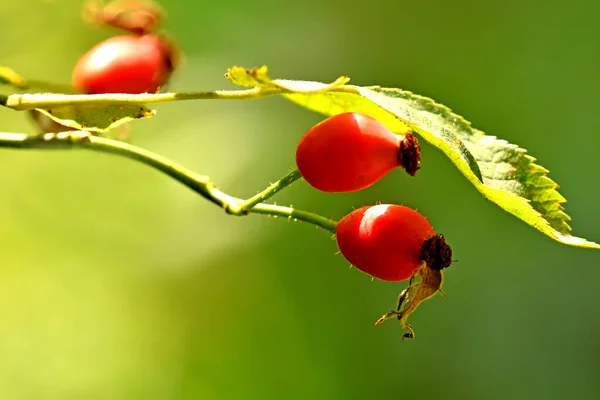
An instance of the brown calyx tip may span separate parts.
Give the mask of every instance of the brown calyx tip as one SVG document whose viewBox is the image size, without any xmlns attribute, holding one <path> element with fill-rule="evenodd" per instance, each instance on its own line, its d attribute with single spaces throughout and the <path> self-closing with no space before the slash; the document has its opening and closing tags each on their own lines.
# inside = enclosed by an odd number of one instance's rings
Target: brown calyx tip
<svg viewBox="0 0 600 400">
<path fill-rule="evenodd" d="M 417 171 L 420 167 L 420 156 L 421 152 L 420 147 L 418 140 L 411 132 L 407 132 L 402 140 L 400 141 L 398 153 L 398 161 L 400 165 L 404 168 L 409 175 L 414 176 Z"/>
<path fill-rule="evenodd" d="M 446 242 L 444 237 L 442 234 L 438 234 L 426 240 L 425 241 L 421 249 L 421 255 L 420 259 L 426 263 L 429 268 L 436 270 L 441 270 L 450 266 L 452 262 L 452 249 Z"/>
<path fill-rule="evenodd" d="M 83 9 L 83 17 L 85 21 L 93 25 L 106 25 L 125 30 L 133 34 L 140 35 L 155 32 L 165 16 L 164 10 L 156 3 L 150 0 L 114 0 L 105 5 L 103 1 L 97 0 L 88 0 Z"/>
</svg>

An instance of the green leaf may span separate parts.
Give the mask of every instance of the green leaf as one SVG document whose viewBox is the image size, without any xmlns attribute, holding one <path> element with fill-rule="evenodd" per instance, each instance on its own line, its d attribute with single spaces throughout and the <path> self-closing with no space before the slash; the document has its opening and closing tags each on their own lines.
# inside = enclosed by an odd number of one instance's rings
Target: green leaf
<svg viewBox="0 0 600 400">
<path fill-rule="evenodd" d="M 375 87 L 362 87 L 351 85 L 327 85 L 317 82 L 310 82 L 268 79 L 266 66 L 252 71 L 235 66 L 228 75 L 232 82 L 245 86 L 253 86 L 280 94 L 292 101 L 311 110 L 330 116 L 345 112 L 360 112 L 375 117 L 394 132 L 401 134 L 412 131 L 443 151 L 475 187 L 488 199 L 541 232 L 562 243 L 576 247 L 600 248 L 598 244 L 570 235 L 570 218 L 563 210 L 562 203 L 567 201 L 557 192 L 558 185 L 547 176 L 548 170 L 536 164 L 535 159 L 517 146 L 473 128 L 469 122 L 446 107 L 428 98 L 398 89 Z M 301 90 L 310 87 L 314 90 Z"/>
<path fill-rule="evenodd" d="M 278 93 L 282 91 L 307 94 L 322 93 L 341 87 L 350 81 L 350 78 L 343 75 L 330 84 L 326 84 L 319 82 L 315 82 L 288 80 L 272 80 L 267 76 L 268 70 L 266 66 L 259 67 L 261 68 L 246 69 L 242 67 L 233 67 L 228 70 L 226 76 L 231 82 L 240 86 L 249 87 L 259 87 L 266 92 L 272 91 Z"/>
<path fill-rule="evenodd" d="M 154 116 L 155 112 L 145 107 L 138 105 L 103 105 L 82 104 L 78 105 L 70 105 L 36 110 L 51 118 L 62 125 L 79 130 L 83 130 L 98 133 L 105 132 L 114 128 L 117 126 L 135 119 L 146 118 Z"/>
<path fill-rule="evenodd" d="M 392 113 L 387 112 L 378 105 L 364 96 L 357 95 L 357 86 L 344 85 L 350 80 L 346 77 L 341 77 L 331 84 L 325 84 L 318 82 L 311 82 L 287 80 L 270 80 L 267 75 L 267 68 L 264 66 L 257 69 L 245 69 L 241 67 L 234 67 L 229 70 L 226 76 L 235 83 L 245 86 L 255 85 L 268 92 L 280 93 L 292 100 L 310 109 L 329 115 L 333 115 L 349 111 L 359 111 L 377 118 L 394 132 L 403 134 L 412 129 L 405 123 Z M 464 144 L 450 131 L 444 131 L 437 136 L 423 132 L 418 132 L 427 140 L 439 148 L 461 169 L 474 176 L 482 182 L 483 180 L 478 164 Z"/>
</svg>

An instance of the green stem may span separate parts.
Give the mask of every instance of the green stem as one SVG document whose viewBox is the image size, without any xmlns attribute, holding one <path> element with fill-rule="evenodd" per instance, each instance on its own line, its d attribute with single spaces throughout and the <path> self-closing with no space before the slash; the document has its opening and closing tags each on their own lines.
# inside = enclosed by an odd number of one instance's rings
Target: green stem
<svg viewBox="0 0 600 400">
<path fill-rule="evenodd" d="M 28 79 L 22 76 L 10 68 L 6 67 L 0 66 L 0 84 L 9 84 L 21 90 L 37 90 L 46 92 L 70 94 L 82 93 L 72 86 L 65 84 L 61 84 L 35 79 Z"/>
<path fill-rule="evenodd" d="M 293 220 L 297 220 L 307 222 L 320 227 L 334 233 L 336 232 L 337 221 L 332 219 L 327 218 L 320 215 L 308 212 L 309 211 L 300 210 L 290 207 L 286 207 L 275 205 L 259 203 L 249 211 L 252 213 L 263 214 L 278 217 L 286 217 Z"/>
<path fill-rule="evenodd" d="M 248 89 L 227 91 L 226 90 L 191 92 L 148 94 L 95 94 L 91 95 L 79 94 L 61 94 L 47 93 L 0 95 L 0 105 L 19 111 L 41 108 L 46 109 L 55 107 L 87 104 L 98 106 L 134 104 L 139 105 L 155 103 L 191 100 L 216 99 L 221 100 L 242 100 L 257 99 L 274 95 L 290 93 L 287 89 L 276 87 L 256 87 Z M 355 87 L 343 85 L 326 89 L 330 92 L 357 93 Z"/>
<path fill-rule="evenodd" d="M 71 131 L 54 134 L 47 134 L 36 136 L 18 133 L 0 133 L 0 147 L 26 149 L 67 149 L 80 148 L 120 155 L 141 162 L 158 170 L 178 181 L 210 201 L 220 206 L 228 213 L 234 215 L 245 215 L 249 213 L 264 214 L 276 217 L 285 217 L 310 223 L 335 233 L 336 221 L 313 213 L 292 208 L 254 202 L 257 195 L 247 200 L 243 200 L 229 195 L 218 190 L 215 184 L 206 176 L 200 175 L 157 154 L 129 144 L 114 140 L 93 135 L 84 131 Z M 267 198 L 299 178 L 293 170 L 279 181 L 262 192 L 267 194 Z M 285 186 L 280 181 L 288 182 Z"/>
<path fill-rule="evenodd" d="M 144 104 L 190 100 L 210 99 L 233 100 L 240 100 L 255 99 L 280 93 L 282 90 L 274 90 L 264 89 L 256 87 L 251 89 L 232 91 L 222 91 L 224 90 L 181 93 L 139 94 L 107 94 L 81 95 L 45 94 L 47 93 L 35 94 L 21 94 L 3 95 L 0 99 L 0 104 L 18 111 L 40 108 L 49 108 L 72 105 L 107 105 Z"/>
<path fill-rule="evenodd" d="M 246 211 L 252 209 L 256 205 L 270 198 L 283 189 L 287 187 L 297 180 L 302 177 L 300 173 L 297 169 L 294 169 L 276 182 L 272 184 L 264 190 L 252 197 L 243 201 L 240 205 L 242 211 Z"/>
</svg>

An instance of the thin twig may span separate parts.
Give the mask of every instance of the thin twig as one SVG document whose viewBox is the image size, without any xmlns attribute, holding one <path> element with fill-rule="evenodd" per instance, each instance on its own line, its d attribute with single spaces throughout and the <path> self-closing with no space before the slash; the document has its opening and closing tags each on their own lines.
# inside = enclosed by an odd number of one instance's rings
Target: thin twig
<svg viewBox="0 0 600 400">
<path fill-rule="evenodd" d="M 231 196 L 219 190 L 208 176 L 198 174 L 166 158 L 142 148 L 119 141 L 92 135 L 88 132 L 82 131 L 67 131 L 69 132 L 51 133 L 37 136 L 18 133 L 0 133 L 0 147 L 20 149 L 39 149 L 50 150 L 79 148 L 120 155 L 141 162 L 162 172 L 183 184 L 208 200 L 224 209 L 227 213 L 240 216 L 252 213 L 269 215 L 277 217 L 285 217 L 313 224 L 329 231 L 335 232 L 337 221 L 310 212 L 288 207 L 267 204 L 258 202 L 270 197 L 300 177 L 299 171 L 293 171 L 258 195 L 246 200 Z"/>
</svg>

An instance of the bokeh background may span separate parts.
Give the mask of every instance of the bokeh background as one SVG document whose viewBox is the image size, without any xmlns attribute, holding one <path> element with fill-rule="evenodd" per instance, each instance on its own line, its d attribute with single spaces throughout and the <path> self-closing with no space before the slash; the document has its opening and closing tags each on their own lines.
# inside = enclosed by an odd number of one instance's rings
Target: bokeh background
<svg viewBox="0 0 600 400">
<path fill-rule="evenodd" d="M 439 151 L 423 143 L 424 167 L 413 180 L 399 170 L 366 191 L 352 194 L 322 194 L 299 182 L 281 194 L 276 201 L 339 218 L 355 207 L 378 202 L 401 203 L 418 208 L 451 243 L 458 261 L 446 272 L 446 299 L 439 296 L 425 303 L 411 319 L 418 337 L 402 343 L 400 327 L 392 321 L 375 328 L 372 323 L 393 305 L 403 285 L 376 281 L 346 264 L 330 235 L 313 227 L 260 216 L 230 217 L 186 188 L 147 167 L 119 157 L 82 151 L 62 152 L 0 150 L 0 399 L 436 399 L 600 399 L 600 253 L 557 244 L 482 198 Z M 527 148 L 562 186 L 575 234 L 600 242 L 599 175 L 600 4 L 595 0 L 482 2 L 464 0 L 276 1 L 164 0 L 169 17 L 163 27 L 177 39 L 186 58 L 173 80 L 171 90 L 230 89 L 223 72 L 232 65 L 269 66 L 273 77 L 328 81 L 347 73 L 359 85 L 377 84 L 408 89 L 446 103 L 481 129 Z M 199 101 L 156 105 L 157 117 L 131 124 L 130 140 L 212 177 L 223 190 L 242 197 L 252 195 L 293 167 L 295 146 L 302 134 L 322 117 L 277 98 L 240 102 Z M 0 62 L 27 76 L 69 83 L 72 66 L 86 50 L 117 31 L 86 26 L 80 18 L 81 1 L 0 1 Z M 35 132 L 24 114 L 0 108 L 1 131 Z"/>
</svg>

